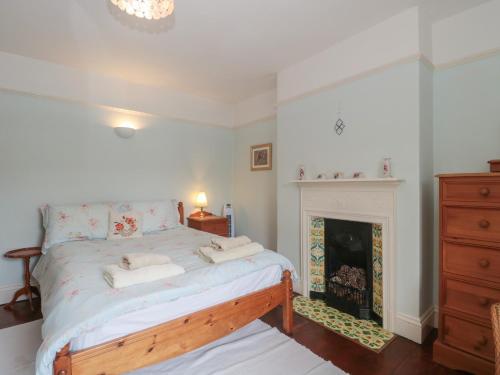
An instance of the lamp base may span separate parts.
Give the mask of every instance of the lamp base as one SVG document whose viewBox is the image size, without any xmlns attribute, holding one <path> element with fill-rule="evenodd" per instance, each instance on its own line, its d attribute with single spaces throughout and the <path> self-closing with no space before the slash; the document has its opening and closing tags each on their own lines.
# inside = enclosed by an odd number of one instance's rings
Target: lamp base
<svg viewBox="0 0 500 375">
<path fill-rule="evenodd" d="M 201 218 L 209 216 L 213 216 L 213 214 L 209 212 L 202 210 L 199 211 L 191 214 L 190 217 L 196 217 Z"/>
</svg>

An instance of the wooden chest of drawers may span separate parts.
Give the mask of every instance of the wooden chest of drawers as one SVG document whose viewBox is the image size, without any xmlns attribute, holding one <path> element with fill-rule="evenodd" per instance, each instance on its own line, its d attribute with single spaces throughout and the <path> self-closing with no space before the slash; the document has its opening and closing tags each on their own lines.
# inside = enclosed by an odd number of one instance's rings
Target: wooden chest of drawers
<svg viewBox="0 0 500 375">
<path fill-rule="evenodd" d="M 434 345 L 434 360 L 448 367 L 466 371 L 476 374 L 494 374 L 494 346 L 491 327 L 490 308 L 492 303 L 500 301 L 500 173 L 482 173 L 480 174 L 440 175 L 440 286 L 439 309 L 439 336 Z"/>
</svg>

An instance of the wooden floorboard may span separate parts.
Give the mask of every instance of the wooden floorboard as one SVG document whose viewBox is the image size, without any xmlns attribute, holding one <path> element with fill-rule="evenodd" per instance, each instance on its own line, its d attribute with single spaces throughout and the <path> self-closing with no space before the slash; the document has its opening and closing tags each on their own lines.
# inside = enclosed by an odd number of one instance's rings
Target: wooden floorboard
<svg viewBox="0 0 500 375">
<path fill-rule="evenodd" d="M 432 361 L 432 344 L 436 336 L 435 330 L 428 338 L 423 345 L 419 345 L 409 340 L 399 337 L 392 341 L 382 352 L 378 354 L 359 345 L 307 319 L 295 314 L 294 319 L 294 339 L 318 355 L 334 364 L 352 375 L 383 375 L 387 374 L 404 375 L 423 375 L 434 374 L 439 375 L 464 374 L 436 364 Z M 17 302 L 13 311 L 7 311 L 0 305 L 0 329 L 29 322 L 41 318 L 39 298 L 35 300 L 36 312 L 31 311 L 26 301 Z M 263 321 L 281 330 L 281 311 L 279 307 L 263 317 Z"/>
<path fill-rule="evenodd" d="M 432 345 L 437 333 L 435 329 L 422 346 L 398 336 L 380 353 L 376 353 L 357 344 L 307 319 L 295 314 L 294 339 L 301 344 L 307 347 L 316 354 L 334 364 L 345 371 L 353 375 L 416 375 L 423 374 L 449 375 L 464 374 L 463 372 L 455 371 L 436 364 L 432 360 Z M 271 325 L 280 329 L 281 315 L 278 309 L 266 315 L 262 320 Z"/>
<path fill-rule="evenodd" d="M 7 328 L 16 325 L 21 324 L 40 319 L 43 317 L 40 310 L 40 299 L 38 298 L 33 299 L 34 311 L 31 310 L 28 301 L 21 301 L 16 303 L 11 311 L 5 310 L 4 307 L 6 305 L 0 305 L 0 329 Z"/>
</svg>

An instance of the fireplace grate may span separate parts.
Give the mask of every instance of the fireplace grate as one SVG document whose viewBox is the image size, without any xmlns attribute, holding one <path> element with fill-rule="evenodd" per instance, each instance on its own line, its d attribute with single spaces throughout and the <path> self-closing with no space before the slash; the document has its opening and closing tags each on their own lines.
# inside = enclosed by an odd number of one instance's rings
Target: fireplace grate
<svg viewBox="0 0 500 375">
<path fill-rule="evenodd" d="M 328 285 L 326 296 L 327 304 L 356 317 L 362 319 L 370 319 L 371 315 L 370 310 L 371 310 L 370 291 L 365 289 L 363 290 L 349 286 L 344 285 L 331 279 L 330 278 Z"/>
</svg>

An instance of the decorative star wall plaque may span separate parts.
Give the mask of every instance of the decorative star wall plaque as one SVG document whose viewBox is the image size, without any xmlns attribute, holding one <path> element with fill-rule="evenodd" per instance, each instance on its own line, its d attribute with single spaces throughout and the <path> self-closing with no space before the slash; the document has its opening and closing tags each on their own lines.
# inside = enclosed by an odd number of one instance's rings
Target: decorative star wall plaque
<svg viewBox="0 0 500 375">
<path fill-rule="evenodd" d="M 340 116 L 335 125 L 335 130 L 336 134 L 340 136 L 343 133 L 344 129 L 346 126 L 342 119 L 341 120 Z"/>
</svg>

